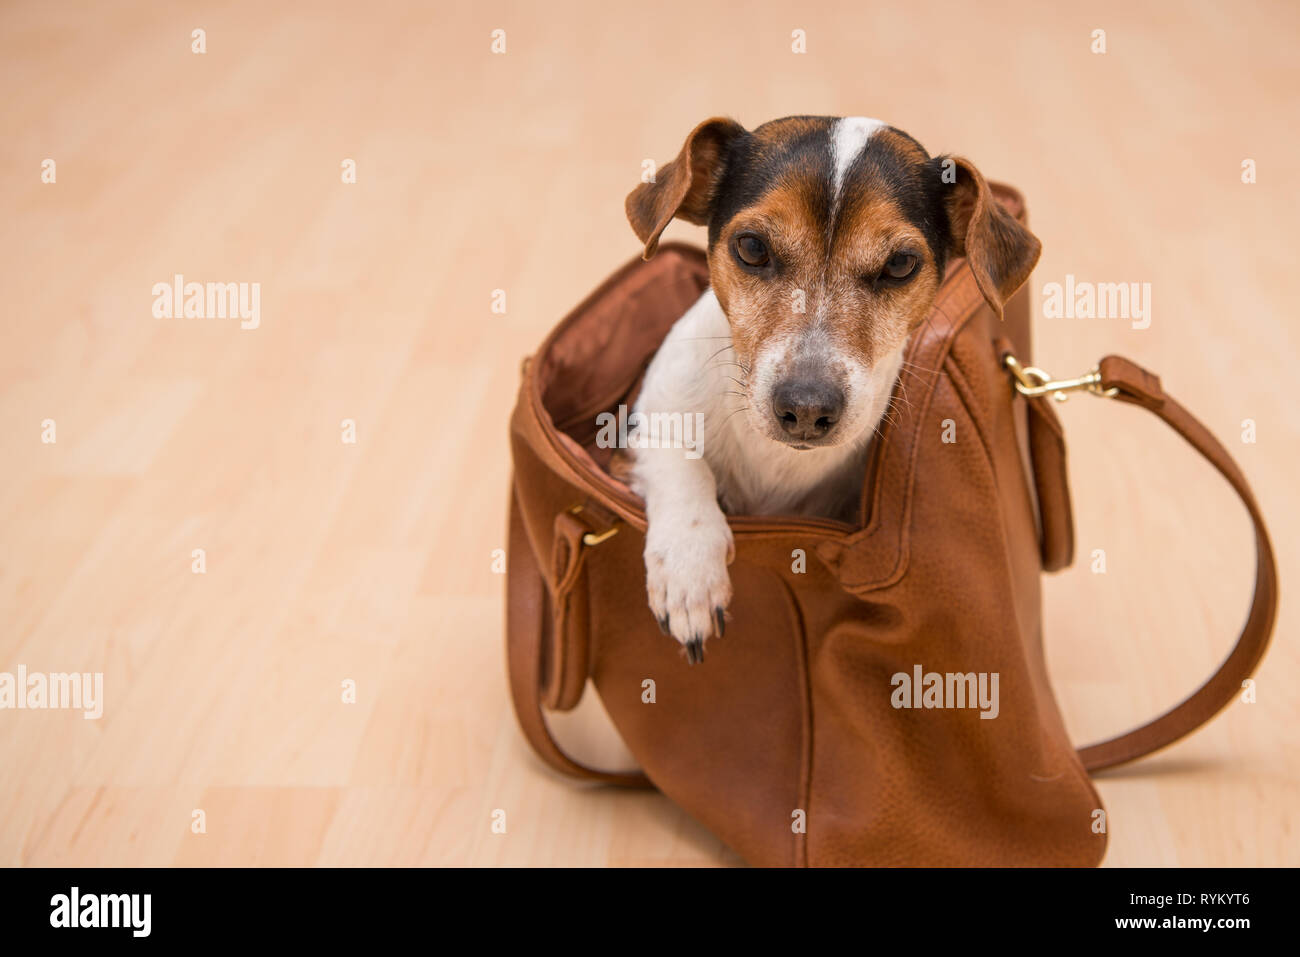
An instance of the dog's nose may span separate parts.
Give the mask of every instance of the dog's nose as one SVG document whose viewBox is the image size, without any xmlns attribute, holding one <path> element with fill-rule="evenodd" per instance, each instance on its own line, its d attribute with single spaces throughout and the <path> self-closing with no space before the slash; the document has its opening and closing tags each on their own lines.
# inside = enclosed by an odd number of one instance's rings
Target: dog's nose
<svg viewBox="0 0 1300 957">
<path fill-rule="evenodd" d="M 832 431 L 843 410 L 844 396 L 841 390 L 822 381 L 805 379 L 781 381 L 772 392 L 772 410 L 783 431 L 792 438 L 806 440 L 822 438 Z"/>
</svg>

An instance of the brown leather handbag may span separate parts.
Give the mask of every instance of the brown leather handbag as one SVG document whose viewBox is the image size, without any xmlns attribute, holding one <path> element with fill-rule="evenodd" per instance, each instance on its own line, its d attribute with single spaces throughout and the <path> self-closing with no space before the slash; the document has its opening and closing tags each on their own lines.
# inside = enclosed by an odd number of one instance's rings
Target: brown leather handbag
<svg viewBox="0 0 1300 957">
<path fill-rule="evenodd" d="M 514 472 L 509 517 L 507 636 L 509 675 L 516 714 L 529 743 L 550 766 L 575 777 L 616 785 L 657 787 L 754 865 L 1096 865 L 1105 850 L 1104 812 L 1088 773 L 1148 754 L 1195 730 L 1228 704 L 1262 657 L 1273 626 L 1277 596 L 1276 567 L 1263 519 L 1246 481 L 1222 445 L 1162 389 L 1157 377 L 1125 359 L 1110 355 L 1088 377 L 1056 383 L 1031 366 L 1027 292 L 1020 290 L 999 321 L 985 303 L 965 262 L 952 263 L 929 319 L 909 345 L 905 401 L 896 402 L 876 441 L 856 524 L 803 518 L 733 516 L 732 620 L 702 666 L 688 667 L 677 644 L 662 635 L 645 602 L 643 552 L 646 519 L 640 500 L 609 472 L 609 450 L 596 447 L 597 415 L 629 402 L 651 357 L 675 320 L 697 299 L 709 281 L 704 254 L 691 246 L 666 244 L 654 259 L 625 265 L 559 324 L 525 366 L 510 433 Z M 1168 713 L 1119 737 L 1076 750 L 1069 740 L 1043 664 L 1039 574 L 1071 563 L 1073 532 L 1063 432 L 1051 405 L 1054 392 L 1085 389 L 1149 410 L 1170 425 L 1229 480 L 1255 522 L 1257 581 L 1248 620 L 1233 651 L 1205 684 Z M 543 711 L 574 708 L 589 679 L 644 774 L 615 774 L 584 767 L 565 755 L 548 731 Z M 976 677 L 997 675 L 997 716 L 958 699 L 976 696 Z M 1023 203 L 1014 189 L 994 187 L 1005 207 L 1023 219 Z"/>
</svg>

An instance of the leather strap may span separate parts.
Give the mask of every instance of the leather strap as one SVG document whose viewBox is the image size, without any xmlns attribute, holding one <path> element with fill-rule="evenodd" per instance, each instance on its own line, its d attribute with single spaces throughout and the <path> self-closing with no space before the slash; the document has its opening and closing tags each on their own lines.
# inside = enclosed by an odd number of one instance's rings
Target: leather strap
<svg viewBox="0 0 1300 957">
<path fill-rule="evenodd" d="M 578 704 L 585 690 L 588 673 L 588 642 L 589 624 L 585 568 L 586 547 L 582 539 L 590 530 L 570 509 L 556 515 L 553 534 L 552 576 L 554 584 L 548 597 L 552 612 L 549 642 L 544 652 L 540 677 L 542 706 L 548 710 L 569 711 Z"/>
<path fill-rule="evenodd" d="M 1243 502 L 1254 525 L 1257 558 L 1255 590 L 1248 618 L 1235 646 L 1213 675 L 1184 701 L 1156 719 L 1122 735 L 1078 750 L 1084 767 L 1091 772 L 1112 767 L 1152 753 L 1184 737 L 1210 720 L 1237 696 L 1244 680 L 1250 677 L 1267 648 L 1275 620 L 1278 591 L 1277 576 L 1273 552 L 1262 515 L 1247 482 L 1227 451 L 1199 421 L 1163 391 L 1158 377 L 1129 360 L 1110 355 L 1100 362 L 1101 388 L 1119 390 L 1113 398 L 1147 409 L 1173 428 L 1226 478 Z"/>
<path fill-rule="evenodd" d="M 545 722 L 541 698 L 544 680 L 543 654 L 550 644 L 542 630 L 552 623 L 546 587 L 524 525 L 512 478 L 507 559 L 507 666 L 514 708 L 520 726 L 533 749 L 548 765 L 566 775 L 617 786 L 643 788 L 654 786 L 643 774 L 606 772 L 591 768 L 569 758 L 554 739 Z"/>
<path fill-rule="evenodd" d="M 1068 567 L 1074 559 L 1074 525 L 1066 462 L 1066 442 L 1060 422 L 1051 406 L 1053 401 L 1049 395 L 1027 400 L 1027 435 L 1039 515 L 1041 564 L 1044 571 L 1053 572 Z"/>
</svg>

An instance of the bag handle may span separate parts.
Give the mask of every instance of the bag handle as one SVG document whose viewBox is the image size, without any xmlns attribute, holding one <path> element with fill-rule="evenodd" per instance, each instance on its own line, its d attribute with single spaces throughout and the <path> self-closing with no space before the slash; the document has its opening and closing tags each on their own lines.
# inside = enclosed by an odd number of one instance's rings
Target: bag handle
<svg viewBox="0 0 1300 957">
<path fill-rule="evenodd" d="M 1119 736 L 1078 749 L 1083 765 L 1090 772 L 1112 767 L 1148 755 L 1178 740 L 1205 724 L 1232 701 L 1261 659 L 1267 647 L 1275 621 L 1278 586 L 1274 556 L 1262 515 L 1246 480 L 1228 452 L 1195 417 L 1163 391 L 1158 377 L 1127 359 L 1109 355 L 1091 372 L 1081 378 L 1054 382 L 1041 370 L 1022 367 L 1009 352 L 1002 354 L 1003 364 L 1015 374 L 1016 388 L 1033 402 L 1048 402 L 1051 395 L 1082 389 L 1147 409 L 1171 427 L 1225 477 L 1245 505 L 1254 526 L 1257 559 L 1255 589 L 1247 621 L 1232 651 L 1208 680 L 1182 702 L 1154 720 Z"/>
<path fill-rule="evenodd" d="M 622 787 L 645 788 L 653 786 L 643 773 L 604 772 L 574 761 L 559 747 L 546 724 L 542 708 L 543 678 L 543 656 L 549 644 L 542 630 L 553 623 L 549 609 L 546 585 L 529 541 L 512 478 L 507 559 L 507 667 L 513 703 L 520 727 L 534 750 L 549 766 L 565 775 Z"/>
</svg>

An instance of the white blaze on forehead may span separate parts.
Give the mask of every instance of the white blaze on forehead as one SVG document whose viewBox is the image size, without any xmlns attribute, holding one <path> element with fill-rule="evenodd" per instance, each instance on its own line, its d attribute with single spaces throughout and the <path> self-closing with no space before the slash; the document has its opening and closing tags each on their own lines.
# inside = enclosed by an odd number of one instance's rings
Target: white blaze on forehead
<svg viewBox="0 0 1300 957">
<path fill-rule="evenodd" d="M 874 133 L 887 125 L 879 120 L 863 117 L 847 117 L 837 119 L 830 130 L 834 176 L 834 199 L 837 205 L 842 187 L 848 171 Z"/>
<path fill-rule="evenodd" d="M 827 227 L 827 249 L 831 247 L 840 209 L 842 189 L 849 170 L 860 155 L 872 136 L 887 125 L 880 120 L 864 117 L 847 117 L 836 119 L 829 129 L 831 151 L 833 184 L 831 206 Z M 823 275 L 823 295 L 818 296 L 817 322 L 821 323 L 825 318 L 829 303 L 825 291 L 825 276 Z"/>
</svg>

